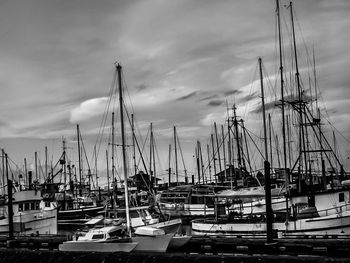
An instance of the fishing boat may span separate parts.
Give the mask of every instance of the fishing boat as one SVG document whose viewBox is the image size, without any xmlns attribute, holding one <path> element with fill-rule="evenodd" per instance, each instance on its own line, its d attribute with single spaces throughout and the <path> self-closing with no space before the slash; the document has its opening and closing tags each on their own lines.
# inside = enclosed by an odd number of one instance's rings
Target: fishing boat
<svg viewBox="0 0 350 263">
<path fill-rule="evenodd" d="M 14 234 L 27 235 L 31 234 L 35 235 L 48 234 L 57 234 L 57 207 L 56 202 L 44 201 L 41 195 L 41 191 L 36 189 L 29 189 L 25 190 L 14 192 L 12 196 L 12 208 L 13 214 L 12 218 Z M 9 229 L 8 200 L 2 199 L 0 202 L 0 234 L 9 234 Z"/>
<path fill-rule="evenodd" d="M 271 194 L 270 190 L 266 190 L 266 202 L 265 211 L 256 212 L 241 205 L 242 212 L 229 210 L 236 207 L 225 207 L 224 203 L 215 202 L 215 217 L 203 219 L 192 220 L 192 233 L 199 235 L 215 235 L 219 234 L 230 235 L 256 235 L 267 234 L 270 222 L 273 229 L 282 235 L 350 235 L 350 190 L 348 174 L 346 174 L 340 161 L 321 130 L 321 119 L 319 110 L 312 110 L 310 105 L 304 96 L 297 64 L 295 62 L 296 72 L 296 82 L 298 97 L 288 101 L 282 96 L 282 112 L 284 160 L 283 167 L 275 170 L 284 173 L 285 187 L 286 191 L 281 201 L 285 203 L 285 210 L 272 209 L 270 198 Z M 298 126 L 299 142 L 297 154 L 294 164 L 288 168 L 284 113 L 286 105 L 290 106 L 290 111 L 295 112 L 298 120 Z M 265 163 L 269 164 L 265 168 L 266 186 L 269 186 L 270 170 L 267 142 L 266 124 L 264 116 Z M 297 56 L 293 18 L 292 2 L 288 9 L 290 9 L 292 24 L 294 59 L 297 63 Z M 263 81 L 262 73 L 261 58 L 259 58 L 260 75 L 261 81 L 263 111 L 265 115 L 264 108 Z M 281 85 L 283 91 L 283 74 L 282 55 L 280 51 Z M 279 33 L 280 35 L 280 16 L 279 1 L 277 0 L 277 10 Z M 316 170 L 316 164 L 320 164 L 322 169 Z M 325 169 L 327 159 L 330 169 Z M 281 51 L 281 39 L 279 35 L 279 42 Z M 312 134 L 314 140 L 308 139 Z M 319 116 L 314 116 L 316 111 Z M 289 154 L 289 159 L 293 155 Z"/>
<path fill-rule="evenodd" d="M 201 216 L 214 215 L 214 202 L 216 193 L 223 189 L 227 189 L 225 187 L 213 185 L 182 185 L 180 186 L 176 186 L 162 192 L 158 200 L 159 210 L 164 214 L 170 215 L 172 217 L 192 217 Z"/>
</svg>

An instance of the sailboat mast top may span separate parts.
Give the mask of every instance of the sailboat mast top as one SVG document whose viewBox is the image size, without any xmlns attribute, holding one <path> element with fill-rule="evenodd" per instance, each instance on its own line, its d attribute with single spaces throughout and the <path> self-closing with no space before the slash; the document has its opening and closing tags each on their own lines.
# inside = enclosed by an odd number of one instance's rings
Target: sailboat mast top
<svg viewBox="0 0 350 263">
<path fill-rule="evenodd" d="M 283 149 L 284 167 L 286 170 L 287 166 L 287 160 L 286 141 L 286 137 L 285 116 L 285 112 L 284 93 L 284 89 L 283 68 L 282 47 L 281 33 L 280 12 L 279 4 L 279 0 L 276 0 L 277 10 L 276 8 L 277 13 L 278 23 L 278 29 L 279 49 L 280 70 L 280 76 L 281 94 L 281 98 L 282 120 L 282 124 L 283 144 Z"/>
<path fill-rule="evenodd" d="M 122 83 L 122 79 L 121 72 L 122 68 L 118 63 L 116 67 L 118 74 L 118 80 L 119 96 L 120 116 L 121 128 L 122 148 L 123 167 L 124 179 L 125 203 L 126 214 L 127 224 L 127 230 L 129 234 L 130 236 L 131 234 L 131 224 L 129 210 L 129 205 L 128 184 L 126 155 L 125 131 L 123 109 L 124 109 L 123 104 Z"/>
</svg>

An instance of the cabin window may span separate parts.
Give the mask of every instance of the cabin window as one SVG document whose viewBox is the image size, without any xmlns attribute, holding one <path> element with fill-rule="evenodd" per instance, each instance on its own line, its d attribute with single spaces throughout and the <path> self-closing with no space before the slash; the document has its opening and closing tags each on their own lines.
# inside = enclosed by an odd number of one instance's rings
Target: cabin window
<svg viewBox="0 0 350 263">
<path fill-rule="evenodd" d="M 345 198 L 344 193 L 339 193 L 339 202 L 344 202 L 345 200 Z"/>
<path fill-rule="evenodd" d="M 18 211 L 23 211 L 23 204 L 21 204 L 23 203 L 19 204 L 18 209 Z"/>
<path fill-rule="evenodd" d="M 115 231 L 109 233 L 110 237 L 113 237 L 122 236 L 122 229 L 119 229 Z"/>
<path fill-rule="evenodd" d="M 36 202 L 35 205 L 35 209 L 38 210 L 40 209 L 40 202 Z"/>
<path fill-rule="evenodd" d="M 92 237 L 93 241 L 95 239 L 103 239 L 104 238 L 104 234 L 94 234 Z"/>
<path fill-rule="evenodd" d="M 45 207 L 50 207 L 50 202 L 46 201 L 45 203 Z"/>
<path fill-rule="evenodd" d="M 30 203 L 25 203 L 24 206 L 24 210 L 26 211 L 30 209 Z"/>
<path fill-rule="evenodd" d="M 34 210 L 35 210 L 35 203 L 33 202 L 31 203 L 30 204 L 31 208 L 29 209 Z"/>
</svg>

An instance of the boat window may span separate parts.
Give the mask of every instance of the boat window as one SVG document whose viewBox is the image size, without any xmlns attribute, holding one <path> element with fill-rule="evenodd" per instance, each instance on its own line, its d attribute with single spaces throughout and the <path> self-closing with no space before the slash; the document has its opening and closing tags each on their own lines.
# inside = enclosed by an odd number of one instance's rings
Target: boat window
<svg viewBox="0 0 350 263">
<path fill-rule="evenodd" d="M 138 212 L 136 211 L 130 211 L 130 218 L 138 218 L 139 216 Z"/>
<path fill-rule="evenodd" d="M 339 202 L 344 202 L 345 200 L 345 198 L 344 193 L 339 193 Z"/>
<path fill-rule="evenodd" d="M 35 210 L 35 203 L 33 202 L 31 203 L 30 204 L 30 208 L 31 210 Z"/>
<path fill-rule="evenodd" d="M 30 206 L 30 204 L 29 203 L 25 203 L 24 206 L 24 210 L 29 210 Z"/>
<path fill-rule="evenodd" d="M 18 209 L 18 211 L 23 211 L 23 204 L 21 204 L 23 203 L 19 204 Z"/>
<path fill-rule="evenodd" d="M 95 239 L 103 239 L 104 238 L 104 234 L 94 234 L 92 237 L 93 241 Z"/>
<path fill-rule="evenodd" d="M 45 203 L 45 207 L 50 207 L 50 202 L 46 201 Z"/>
<path fill-rule="evenodd" d="M 39 210 L 40 208 L 40 202 L 36 202 L 35 205 L 35 210 Z"/>
<path fill-rule="evenodd" d="M 109 233 L 109 236 L 112 237 L 122 236 L 122 229 L 118 229 L 118 230 L 113 231 Z"/>
</svg>

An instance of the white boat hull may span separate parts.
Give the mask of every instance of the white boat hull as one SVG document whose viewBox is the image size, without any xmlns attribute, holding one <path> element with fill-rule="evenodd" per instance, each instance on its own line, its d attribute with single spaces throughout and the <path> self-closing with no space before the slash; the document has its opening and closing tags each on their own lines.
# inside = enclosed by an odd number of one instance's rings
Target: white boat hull
<svg viewBox="0 0 350 263">
<path fill-rule="evenodd" d="M 62 251 L 81 251 L 102 252 L 130 252 L 136 248 L 137 244 L 138 243 L 130 242 L 107 243 L 88 241 L 68 241 L 70 242 L 65 242 L 59 245 L 59 250 Z"/>
<path fill-rule="evenodd" d="M 173 216 L 205 216 L 214 215 L 214 208 L 209 208 L 207 205 L 203 204 L 184 204 L 168 203 L 164 203 L 160 202 L 159 205 L 160 209 L 163 214 L 165 214 Z"/>
<path fill-rule="evenodd" d="M 134 251 L 145 252 L 166 252 L 166 251 L 171 240 L 173 236 L 173 234 L 164 234 L 166 235 L 152 236 L 138 236 L 132 237 L 132 241 L 136 243 L 138 243 Z"/>
<path fill-rule="evenodd" d="M 336 214 L 328 216 L 311 218 L 273 224 L 273 229 L 281 233 L 308 235 L 350 235 L 350 211 L 346 211 L 339 215 Z M 266 222 L 252 223 L 243 223 L 239 222 L 227 223 L 218 223 L 201 220 L 192 220 L 192 235 L 237 235 L 241 234 L 252 235 L 258 235 L 266 233 Z"/>
</svg>

